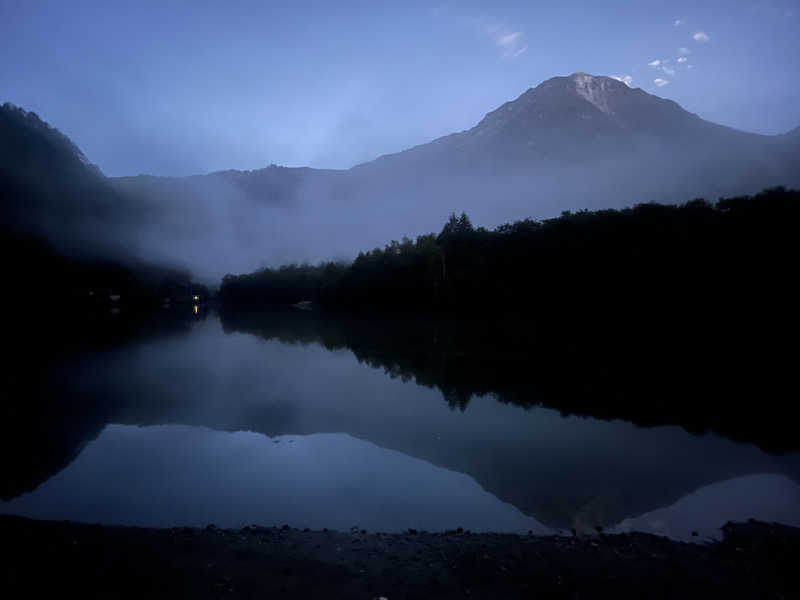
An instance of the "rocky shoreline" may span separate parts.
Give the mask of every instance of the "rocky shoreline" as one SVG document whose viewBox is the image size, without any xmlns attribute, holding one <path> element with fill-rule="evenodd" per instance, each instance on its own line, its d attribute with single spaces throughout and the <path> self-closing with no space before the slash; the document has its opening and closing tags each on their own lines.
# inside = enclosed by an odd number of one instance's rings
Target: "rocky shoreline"
<svg viewBox="0 0 800 600">
<path fill-rule="evenodd" d="M 726 524 L 722 542 L 691 544 L 641 533 L 573 537 L 475 533 L 459 531 L 390 533 L 319 531 L 253 526 L 240 529 L 198 528 L 156 529 L 42 521 L 0 515 L 0 526 L 6 557 L 2 565 L 2 591 L 5 598 L 55 597 L 66 593 L 84 598 L 389 598 L 623 598 L 800 598 L 800 528 L 754 522 Z"/>
</svg>

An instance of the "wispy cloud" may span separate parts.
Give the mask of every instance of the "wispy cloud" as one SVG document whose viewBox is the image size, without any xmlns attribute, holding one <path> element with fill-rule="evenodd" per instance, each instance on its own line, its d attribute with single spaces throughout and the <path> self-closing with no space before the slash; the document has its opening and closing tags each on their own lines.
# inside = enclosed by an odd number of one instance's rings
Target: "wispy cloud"
<svg viewBox="0 0 800 600">
<path fill-rule="evenodd" d="M 504 47 L 509 47 L 515 45 L 518 41 L 521 36 L 521 32 L 514 32 L 512 33 L 502 34 L 496 38 L 496 42 L 499 46 Z"/>
<path fill-rule="evenodd" d="M 634 78 L 630 75 L 622 75 L 620 76 L 611 76 L 611 78 L 624 83 L 630 88 L 632 83 L 633 79 Z"/>
<path fill-rule="evenodd" d="M 440 5 L 429 10 L 430 17 L 441 20 L 445 19 L 454 22 L 461 27 L 470 31 L 485 43 L 487 39 L 491 41 L 495 47 L 500 49 L 502 58 L 510 60 L 516 59 L 525 53 L 528 48 L 524 33 L 499 22 L 491 20 L 487 17 L 482 15 L 456 14 L 446 6 Z"/>
<path fill-rule="evenodd" d="M 675 76 L 675 69 L 670 65 L 671 59 L 657 59 L 648 63 L 648 66 L 661 71 L 670 76 Z M 662 81 L 666 81 L 667 80 L 659 79 Z M 661 85 L 667 85 L 665 83 Z"/>
<path fill-rule="evenodd" d="M 494 26 L 489 28 L 489 32 L 494 38 L 495 44 L 502 50 L 504 58 L 513 60 L 522 55 L 527 49 L 527 44 L 524 43 L 524 34 L 519 31 L 510 31 Z"/>
<path fill-rule="evenodd" d="M 676 19 L 674 22 L 674 26 L 677 27 L 682 25 L 683 24 L 683 20 L 681 19 Z"/>
<path fill-rule="evenodd" d="M 697 42 L 704 43 L 709 41 L 710 39 L 709 35 L 702 31 L 697 31 L 699 32 L 694 33 L 692 37 Z"/>
<path fill-rule="evenodd" d="M 671 58 L 655 59 L 647 63 L 648 66 L 662 73 L 669 78 L 661 77 L 654 79 L 653 83 L 659 88 L 670 84 L 672 78 L 676 77 L 676 67 L 687 68 L 691 68 L 688 64 L 688 57 L 692 52 L 688 47 L 679 47 L 677 50 L 678 57 L 674 60 Z M 706 33 L 702 32 L 698 32 L 693 35 L 694 40 L 705 42 L 710 39 Z M 684 22 L 679 19 L 674 22 L 677 27 Z"/>
</svg>

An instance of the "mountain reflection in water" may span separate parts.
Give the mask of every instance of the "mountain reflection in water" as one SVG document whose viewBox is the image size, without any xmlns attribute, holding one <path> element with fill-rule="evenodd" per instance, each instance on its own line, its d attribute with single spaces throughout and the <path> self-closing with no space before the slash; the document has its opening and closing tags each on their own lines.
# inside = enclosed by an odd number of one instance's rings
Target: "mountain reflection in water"
<svg viewBox="0 0 800 600">
<path fill-rule="evenodd" d="M 373 322 L 357 328 L 321 317 L 280 313 L 249 324 L 210 316 L 164 335 L 67 354 L 54 361 L 38 391 L 38 410 L 19 408 L 21 417 L 8 433 L 16 445 L 17 469 L 5 483 L 3 511 L 52 518 L 139 524 L 231 524 L 288 522 L 297 526 L 398 530 L 409 526 L 434 530 L 456 527 L 493 530 L 593 529 L 597 525 L 652 529 L 643 516 L 662 509 L 678 511 L 673 537 L 685 536 L 687 527 L 708 532 L 722 525 L 721 518 L 759 518 L 798 494 L 800 454 L 777 455 L 712 434 L 694 435 L 677 426 L 639 427 L 629 422 L 563 415 L 536 404 L 547 404 L 547 397 L 528 384 L 532 374 L 518 349 L 480 353 L 465 345 L 460 355 L 448 346 L 443 353 L 406 343 L 416 336 L 440 343 L 453 329 L 448 325 Z M 781 486 L 768 479 L 751 478 L 726 499 L 728 513 L 707 502 L 705 509 L 681 509 L 681 500 L 702 488 L 714 489 L 727 480 L 765 473 L 782 474 Z M 800 507 L 779 513 L 784 522 L 798 519 Z M 125 425 L 189 425 L 199 427 L 121 427 Z M 74 456 L 78 457 L 59 474 L 42 484 Z"/>
<path fill-rule="evenodd" d="M 478 530 L 549 532 L 547 528 L 481 489 L 472 478 L 343 434 L 268 437 L 250 432 L 220 432 L 198 427 L 176 426 L 138 427 L 111 425 L 68 467 L 35 490 L 7 504 L 6 510 L 40 518 L 155 526 L 215 524 L 222 527 L 240 527 L 250 524 L 292 524 L 299 527 L 347 529 L 353 526 L 374 530 L 417 528 L 433 530 L 463 526 Z"/>
</svg>

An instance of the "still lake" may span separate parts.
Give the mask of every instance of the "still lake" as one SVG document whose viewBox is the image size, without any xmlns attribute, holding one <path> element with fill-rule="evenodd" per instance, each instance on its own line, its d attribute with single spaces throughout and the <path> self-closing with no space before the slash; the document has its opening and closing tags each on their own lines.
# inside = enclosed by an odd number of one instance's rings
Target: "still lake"
<svg viewBox="0 0 800 600">
<path fill-rule="evenodd" d="M 237 527 L 251 524 L 377 531 L 466 529 L 484 531 L 551 533 L 578 530 L 646 531 L 689 541 L 719 536 L 719 527 L 729 520 L 758 519 L 800 526 L 800 452 L 769 454 L 754 444 L 732 441 L 713 433 L 694 435 L 677 426 L 640 427 L 627 421 L 563 415 L 555 409 L 504 402 L 492 393 L 460 395 L 428 381 L 423 373 L 394 368 L 391 358 L 369 359 L 350 342 L 332 343 L 298 316 L 273 321 L 280 324 L 272 335 L 226 324 L 213 312 L 180 326 L 97 349 L 86 348 L 52 361 L 39 392 L 50 396 L 35 413 L 49 422 L 26 428 L 18 440 L 24 472 L 6 480 L 0 512 L 44 519 L 150 526 L 207 525 Z"/>
</svg>

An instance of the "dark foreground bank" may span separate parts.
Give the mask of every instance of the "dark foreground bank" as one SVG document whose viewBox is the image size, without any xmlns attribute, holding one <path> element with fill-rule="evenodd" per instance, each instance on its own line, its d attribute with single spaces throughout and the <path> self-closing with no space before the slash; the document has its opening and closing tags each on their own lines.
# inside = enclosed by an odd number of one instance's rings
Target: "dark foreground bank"
<svg viewBox="0 0 800 600">
<path fill-rule="evenodd" d="M 4 598 L 52 597 L 75 594 L 83 598 L 387 598 L 391 600 L 406 598 L 777 598 L 800 597 L 800 529 L 756 522 L 726 525 L 724 541 L 708 544 L 688 544 L 639 533 L 577 538 L 457 533 L 421 533 L 385 534 L 354 531 L 350 533 L 255 527 L 234 530 L 178 528 L 152 529 L 38 521 L 0 515 L 0 529 L 6 556 L 1 567 Z"/>
</svg>

